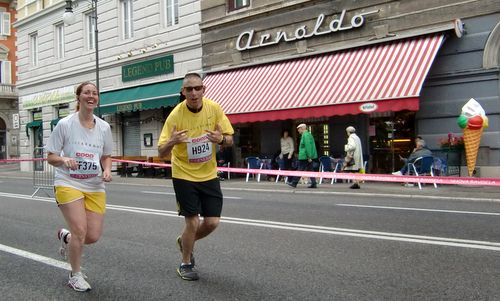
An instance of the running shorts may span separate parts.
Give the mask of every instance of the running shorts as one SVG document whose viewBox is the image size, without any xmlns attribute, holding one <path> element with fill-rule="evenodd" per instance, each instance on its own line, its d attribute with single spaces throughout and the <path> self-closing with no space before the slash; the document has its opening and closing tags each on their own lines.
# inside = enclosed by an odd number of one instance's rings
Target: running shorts
<svg viewBox="0 0 500 301">
<path fill-rule="evenodd" d="M 184 216 L 188 216 L 200 215 L 206 217 L 221 217 L 223 198 L 218 177 L 211 180 L 202 182 L 194 182 L 176 178 L 172 179 L 177 202 L 178 214 Z"/>
<path fill-rule="evenodd" d="M 74 188 L 62 186 L 55 186 L 55 196 L 57 204 L 60 205 L 66 204 L 83 198 L 86 210 L 101 214 L 104 214 L 106 209 L 106 192 L 85 192 L 78 190 Z"/>
</svg>

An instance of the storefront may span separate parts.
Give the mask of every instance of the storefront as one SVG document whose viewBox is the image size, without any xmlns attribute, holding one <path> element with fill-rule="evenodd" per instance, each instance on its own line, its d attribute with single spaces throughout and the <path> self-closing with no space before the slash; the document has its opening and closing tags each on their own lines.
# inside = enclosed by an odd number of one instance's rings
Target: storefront
<svg viewBox="0 0 500 301">
<path fill-rule="evenodd" d="M 113 126 L 118 128 L 117 139 L 122 148 L 118 153 L 125 156 L 137 156 L 141 155 L 152 156 L 157 156 L 157 150 L 154 145 L 157 141 L 165 120 L 173 107 L 179 102 L 182 83 L 182 79 L 177 79 L 166 81 L 101 93 L 101 102 L 99 110 L 106 120 Z M 145 143 L 145 137 L 151 136 L 153 143 Z"/>
<path fill-rule="evenodd" d="M 492 3 L 465 2 L 459 3 L 449 0 L 440 3 L 422 2 L 363 2 L 299 1 L 283 6 L 281 1 L 270 0 L 263 4 L 254 0 L 249 7 L 235 14 L 220 17 L 221 1 L 216 1 L 202 11 L 203 18 L 202 31 L 206 95 L 221 104 L 236 128 L 235 156 L 241 159 L 248 155 L 273 154 L 279 151 L 279 138 L 282 129 L 286 128 L 296 135 L 295 126 L 300 123 L 308 124 L 317 142 L 320 154 L 341 157 L 346 139 L 345 128 L 350 125 L 355 126 L 363 144 L 369 171 L 379 173 L 389 173 L 399 168 L 402 163 L 398 156 L 407 157 L 414 146 L 415 136 L 422 136 L 436 156 L 445 156 L 440 141 L 449 134 L 461 135 L 462 131 L 455 123 L 462 107 L 472 96 L 486 108 L 491 120 L 499 118 L 500 111 L 498 90 L 500 61 L 498 46 L 500 35 L 498 8 Z M 500 127 L 491 124 L 483 135 L 478 162 L 482 176 L 499 176 L 500 155 Z"/>
<path fill-rule="evenodd" d="M 42 157 L 43 153 L 41 150 L 44 145 L 44 137 L 48 136 L 60 118 L 67 116 L 75 107 L 75 95 L 73 86 L 67 86 L 59 88 L 20 97 L 21 112 L 20 117 L 21 127 L 24 133 L 20 138 L 21 155 L 27 158 L 36 157 Z M 23 162 L 21 165 L 22 170 L 30 170 L 29 163 Z"/>
<path fill-rule="evenodd" d="M 345 128 L 350 125 L 355 126 L 363 140 L 365 154 L 373 171 L 387 173 L 397 167 L 394 157 L 410 149 L 414 136 L 414 112 L 419 110 L 419 96 L 425 78 L 445 38 L 447 32 L 425 35 L 380 44 L 302 58 L 208 74 L 204 81 L 208 88 L 206 96 L 219 102 L 234 125 L 265 123 L 289 120 L 284 126 L 294 132 L 294 126 L 303 122 L 307 123 L 318 144 L 319 154 L 335 157 L 343 157 L 343 146 L 345 142 Z M 241 158 L 259 153 L 273 154 L 280 149 L 276 143 L 263 140 L 260 149 L 250 148 L 248 143 L 241 144 Z M 279 128 L 278 133 L 274 133 L 277 142 L 283 124 L 278 122 L 274 128 Z M 249 125 L 242 126 L 244 133 L 249 131 Z"/>
</svg>

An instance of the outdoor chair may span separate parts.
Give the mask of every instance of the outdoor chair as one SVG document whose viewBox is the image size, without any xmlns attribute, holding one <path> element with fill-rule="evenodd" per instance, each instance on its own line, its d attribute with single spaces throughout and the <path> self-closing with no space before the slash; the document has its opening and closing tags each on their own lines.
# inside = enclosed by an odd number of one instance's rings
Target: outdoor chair
<svg viewBox="0 0 500 301">
<path fill-rule="evenodd" d="M 435 156 L 433 166 L 433 171 L 436 176 L 443 176 L 447 175 L 447 167 L 446 160 Z"/>
<path fill-rule="evenodd" d="M 263 164 L 259 158 L 257 157 L 248 157 L 244 159 L 247 164 L 247 169 L 261 169 L 263 168 Z M 254 178 L 257 178 L 257 182 L 260 182 L 260 178 L 261 174 L 260 173 L 255 176 L 255 173 L 248 172 L 246 175 L 246 182 L 248 182 L 251 173 Z"/>
<path fill-rule="evenodd" d="M 278 156 L 275 160 L 278 165 L 278 170 L 280 170 L 280 171 L 285 169 L 285 161 Z M 278 174 L 275 181 L 276 183 L 279 182 L 280 175 Z M 286 176 L 285 179 L 285 184 L 288 180 L 288 176 Z"/>
<path fill-rule="evenodd" d="M 334 172 L 333 168 L 332 167 L 332 161 L 330 157 L 328 156 L 323 156 L 319 157 L 319 164 L 320 162 L 319 168 L 319 172 Z M 320 184 L 322 184 L 323 177 L 320 177 L 319 181 L 317 182 Z M 334 179 L 332 177 L 332 184 Z"/>
<path fill-rule="evenodd" d="M 429 175 L 434 178 L 434 157 L 432 156 L 422 156 L 424 157 L 419 157 L 412 162 L 413 163 L 408 163 L 408 171 L 409 175 L 415 174 L 416 176 Z M 418 181 L 419 190 L 420 189 L 422 189 L 420 181 Z M 434 187 L 437 188 L 437 185 L 434 181 Z"/>
<path fill-rule="evenodd" d="M 224 178 L 224 175 L 227 175 L 227 179 L 230 180 L 231 178 L 231 176 L 230 171 L 225 172 L 221 171 L 218 171 L 218 175 L 221 180 L 225 179 Z M 225 162 L 223 163 L 218 163 L 218 167 L 225 167 L 230 168 L 231 166 L 231 162 Z"/>
</svg>

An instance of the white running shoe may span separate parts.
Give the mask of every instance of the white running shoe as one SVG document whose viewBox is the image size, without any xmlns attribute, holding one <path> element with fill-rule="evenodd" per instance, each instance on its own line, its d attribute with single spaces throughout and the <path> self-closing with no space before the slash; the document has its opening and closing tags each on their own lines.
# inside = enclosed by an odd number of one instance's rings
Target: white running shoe
<svg viewBox="0 0 500 301">
<path fill-rule="evenodd" d="M 57 236 L 60 241 L 60 245 L 59 252 L 60 256 L 65 260 L 67 260 L 67 243 L 65 242 L 67 239 L 67 235 L 71 234 L 70 233 L 67 229 L 61 228 L 58 232 Z"/>
<path fill-rule="evenodd" d="M 402 175 L 401 171 L 396 171 L 398 172 L 393 172 L 392 175 L 402 176 Z"/>
<path fill-rule="evenodd" d="M 68 285 L 70 287 L 76 291 L 80 292 L 84 292 L 88 291 L 92 289 L 90 285 L 85 279 L 86 278 L 83 274 L 82 272 L 72 273 L 70 272 L 69 276 Z"/>
</svg>

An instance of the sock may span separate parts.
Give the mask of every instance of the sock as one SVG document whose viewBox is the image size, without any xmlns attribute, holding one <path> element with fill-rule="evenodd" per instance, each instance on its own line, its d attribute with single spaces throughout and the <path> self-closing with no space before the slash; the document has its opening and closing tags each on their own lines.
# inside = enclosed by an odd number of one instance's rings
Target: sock
<svg viewBox="0 0 500 301">
<path fill-rule="evenodd" d="M 62 238 L 65 244 L 68 244 L 69 242 L 69 237 L 71 233 L 67 233 L 64 237 L 63 235 L 63 238 Z"/>
</svg>

